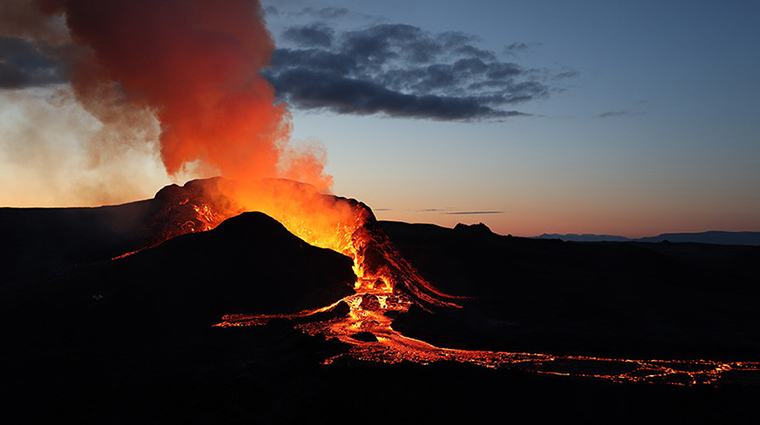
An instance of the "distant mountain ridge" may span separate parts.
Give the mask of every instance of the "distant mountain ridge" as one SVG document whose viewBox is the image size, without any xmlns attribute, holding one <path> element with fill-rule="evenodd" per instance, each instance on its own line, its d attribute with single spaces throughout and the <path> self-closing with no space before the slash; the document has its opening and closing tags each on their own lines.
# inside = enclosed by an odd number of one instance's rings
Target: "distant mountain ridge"
<svg viewBox="0 0 760 425">
<path fill-rule="evenodd" d="M 560 239 L 564 241 L 587 242 L 594 242 L 607 241 L 622 242 L 633 241 L 633 239 L 620 236 L 610 235 L 584 234 L 549 234 L 545 233 L 541 235 L 533 237 L 535 239 Z"/>
<path fill-rule="evenodd" d="M 664 233 L 657 236 L 647 237 L 636 239 L 613 235 L 581 234 L 544 234 L 534 237 L 536 239 L 560 239 L 564 241 L 587 242 L 598 242 L 602 241 L 623 242 L 644 242 L 657 243 L 665 241 L 677 243 L 684 243 L 682 242 L 713 244 L 728 245 L 760 245 L 760 232 L 738 232 L 716 231 L 706 231 L 708 232 L 688 233 Z"/>
</svg>

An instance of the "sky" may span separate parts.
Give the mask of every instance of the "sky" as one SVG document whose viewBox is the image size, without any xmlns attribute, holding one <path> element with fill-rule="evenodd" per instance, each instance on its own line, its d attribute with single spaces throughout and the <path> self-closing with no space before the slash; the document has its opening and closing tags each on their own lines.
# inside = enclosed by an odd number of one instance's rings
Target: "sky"
<svg viewBox="0 0 760 425">
<path fill-rule="evenodd" d="M 325 147 L 334 194 L 365 201 L 380 219 L 436 224 L 451 227 L 458 223 L 484 223 L 497 233 L 528 237 L 545 233 L 591 233 L 641 237 L 667 232 L 760 231 L 760 54 L 760 4 L 753 1 L 444 1 L 265 1 L 261 2 L 276 49 L 264 76 L 291 110 L 294 142 Z M 54 68 L 5 37 L 0 45 L 0 70 L 10 75 L 11 53 L 37 59 L 25 59 L 27 83 L 0 87 L 0 206 L 102 205 L 149 198 L 164 184 L 194 177 L 192 171 L 169 178 L 156 156 L 157 125 L 145 125 L 136 136 L 149 142 L 141 144 L 112 143 L 98 150 L 81 144 L 101 131 L 98 122 L 59 88 L 66 83 Z"/>
</svg>

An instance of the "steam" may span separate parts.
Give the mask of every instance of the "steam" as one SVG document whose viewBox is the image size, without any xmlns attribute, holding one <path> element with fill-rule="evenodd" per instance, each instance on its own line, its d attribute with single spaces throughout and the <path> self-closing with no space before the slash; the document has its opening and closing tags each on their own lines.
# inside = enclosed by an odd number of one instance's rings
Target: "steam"
<svg viewBox="0 0 760 425">
<path fill-rule="evenodd" d="M 168 178 L 159 158 L 157 143 L 159 128 L 155 120 L 147 126 L 128 133 L 117 127 L 105 126 L 81 107 L 70 90 L 54 89 L 17 90 L 0 92 L 0 186 L 4 188 L 0 194 L 0 205 L 25 206 L 63 206 L 112 204 L 140 199 L 153 195 L 158 184 L 165 184 Z"/>
<path fill-rule="evenodd" d="M 149 159 L 152 148 L 171 177 L 216 174 L 242 182 L 269 177 L 291 177 L 315 185 L 318 190 L 328 189 L 332 182 L 331 177 L 324 175 L 325 154 L 317 144 L 295 149 L 289 144 L 292 131 L 291 117 L 285 105 L 276 98 L 274 88 L 259 74 L 271 58 L 275 45 L 266 28 L 259 0 L 226 0 L 222 2 L 199 0 L 114 0 L 93 2 L 84 0 L 12 0 L 1 5 L 0 36 L 11 36 L 32 43 L 41 53 L 55 60 L 70 83 L 70 91 L 74 100 L 100 124 L 84 144 L 89 169 L 114 166 L 113 157 L 142 147 Z"/>
</svg>

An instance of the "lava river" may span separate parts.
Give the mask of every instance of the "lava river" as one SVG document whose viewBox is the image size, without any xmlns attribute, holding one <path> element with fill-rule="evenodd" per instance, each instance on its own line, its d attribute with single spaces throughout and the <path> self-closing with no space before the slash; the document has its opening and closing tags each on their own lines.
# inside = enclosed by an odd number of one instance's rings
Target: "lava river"
<svg viewBox="0 0 760 425">
<path fill-rule="evenodd" d="M 365 361 L 395 363 L 406 361 L 420 363 L 447 361 L 465 362 L 491 368 L 509 368 L 538 373 L 602 379 L 618 382 L 640 382 L 682 385 L 715 384 L 737 374 L 760 372 L 760 362 L 726 362 L 694 359 L 684 360 L 627 359 L 529 353 L 454 349 L 438 347 L 424 341 L 406 336 L 392 328 L 393 318 L 407 312 L 412 305 L 426 310 L 462 308 L 464 298 L 447 295 L 428 282 L 404 259 L 378 225 L 373 213 L 367 206 L 354 200 L 319 193 L 312 186 L 286 180 L 266 180 L 261 186 L 243 188 L 228 181 L 215 179 L 191 182 L 184 187 L 170 187 L 159 193 L 165 205 L 152 224 L 158 237 L 150 245 L 180 234 L 213 229 L 224 219 L 246 211 L 261 211 L 280 222 L 292 233 L 312 245 L 333 250 L 353 258 L 356 279 L 354 287 L 355 293 L 331 305 L 298 313 L 265 315 L 247 314 L 225 315 L 217 327 L 264 325 L 272 319 L 293 320 L 293 325 L 308 334 L 336 338 L 350 346 L 348 351 L 323 362 L 328 365 L 343 356 Z M 167 229 L 161 223 L 175 223 L 176 229 Z"/>
<path fill-rule="evenodd" d="M 691 360 L 623 359 L 532 353 L 468 350 L 437 347 L 424 341 L 406 336 L 391 327 L 394 316 L 408 311 L 413 304 L 419 307 L 434 306 L 446 308 L 462 308 L 457 302 L 458 298 L 437 291 L 435 287 L 423 279 L 417 272 L 399 253 L 375 223 L 374 217 L 368 207 L 354 201 L 338 198 L 341 203 L 351 203 L 349 218 L 331 228 L 344 235 L 322 239 L 313 230 L 291 225 L 294 220 L 279 216 L 280 220 L 292 232 L 314 245 L 334 249 L 353 258 L 357 280 L 354 287 L 356 293 L 332 305 L 293 314 L 267 315 L 226 315 L 217 327 L 262 325 L 273 319 L 300 319 L 295 326 L 310 335 L 322 335 L 329 338 L 336 338 L 352 347 L 347 352 L 325 360 L 323 364 L 329 364 L 344 356 L 364 361 L 394 363 L 406 361 L 424 364 L 441 361 L 465 362 L 491 368 L 510 368 L 537 373 L 602 379 L 618 382 L 640 382 L 682 385 L 715 384 L 725 378 L 727 372 L 760 373 L 760 362 L 724 362 L 708 360 Z M 338 308 L 343 303 L 348 306 L 348 313 L 322 320 L 319 315 Z M 336 246 L 334 241 L 343 241 Z"/>
<path fill-rule="evenodd" d="M 580 356 L 562 356 L 547 354 L 454 349 L 437 347 L 426 342 L 403 335 L 392 328 L 388 312 L 405 312 L 414 301 L 403 295 L 393 295 L 390 290 L 363 289 L 359 283 L 357 293 L 327 307 L 288 315 L 227 315 L 217 327 L 264 325 L 271 319 L 293 319 L 307 317 L 333 309 L 343 301 L 350 307 L 350 313 L 342 317 L 296 325 L 301 330 L 311 335 L 321 334 L 329 338 L 333 337 L 351 345 L 351 349 L 346 353 L 325 360 L 323 364 L 330 364 L 339 357 L 346 356 L 365 361 L 392 363 L 407 361 L 425 364 L 430 362 L 445 361 L 465 362 L 491 368 L 507 367 L 536 373 L 605 379 L 616 382 L 642 382 L 681 385 L 716 384 L 728 371 L 760 372 L 760 362 L 723 362 L 707 360 L 645 360 L 604 358 Z"/>
</svg>

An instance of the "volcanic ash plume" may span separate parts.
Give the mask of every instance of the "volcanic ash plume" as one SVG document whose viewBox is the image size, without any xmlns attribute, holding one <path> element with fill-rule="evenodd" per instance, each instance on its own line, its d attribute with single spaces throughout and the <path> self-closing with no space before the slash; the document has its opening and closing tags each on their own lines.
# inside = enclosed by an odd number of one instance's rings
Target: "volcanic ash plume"
<svg viewBox="0 0 760 425">
<path fill-rule="evenodd" d="M 163 234 L 170 235 L 211 229 L 225 218 L 246 211 L 261 211 L 283 223 L 290 231 L 310 243 L 349 255 L 359 262 L 363 256 L 352 239 L 372 214 L 356 203 L 321 194 L 333 182 L 324 173 L 324 154 L 314 145 L 297 148 L 288 145 L 291 132 L 290 116 L 284 104 L 276 99 L 274 89 L 261 75 L 273 52 L 273 42 L 265 26 L 260 5 L 257 0 L 226 0 L 222 2 L 203 0 L 120 0 L 94 2 L 85 0 L 37 0 L 37 15 L 25 20 L 31 24 L 15 29 L 19 36 L 49 47 L 52 32 L 45 30 L 64 17 L 71 40 L 67 48 L 50 50 L 64 62 L 77 100 L 108 128 L 122 130 L 120 134 L 136 131 L 144 125 L 145 114 L 151 114 L 160 124 L 160 155 L 168 173 L 177 174 L 193 169 L 202 173 L 222 175 L 223 179 L 190 185 L 188 193 L 204 193 L 203 200 L 190 204 L 190 196 L 177 189 L 165 190 L 162 196 L 169 200 L 169 212 L 158 217 L 172 217 L 172 208 L 196 212 L 198 223 Z M 29 2 L 20 2 L 18 15 L 31 16 Z"/>
<path fill-rule="evenodd" d="M 265 177 L 296 177 L 322 190 L 331 186 L 331 178 L 323 174 L 323 155 L 313 149 L 298 150 L 288 146 L 292 129 L 288 109 L 275 98 L 274 89 L 259 73 L 269 62 L 274 46 L 265 24 L 258 0 L 227 0 L 220 2 L 201 0 L 114 0 L 93 2 L 85 0 L 13 0 L 3 6 L 8 12 L 3 20 L 14 20 L 2 33 L 30 41 L 60 61 L 79 103 L 106 126 L 123 134 L 137 131 L 146 124 L 146 114 L 160 123 L 160 155 L 168 173 L 174 175 L 195 171 L 200 174 L 217 174 L 241 182 L 258 180 Z M 68 33 L 56 30 L 64 17 Z"/>
</svg>

